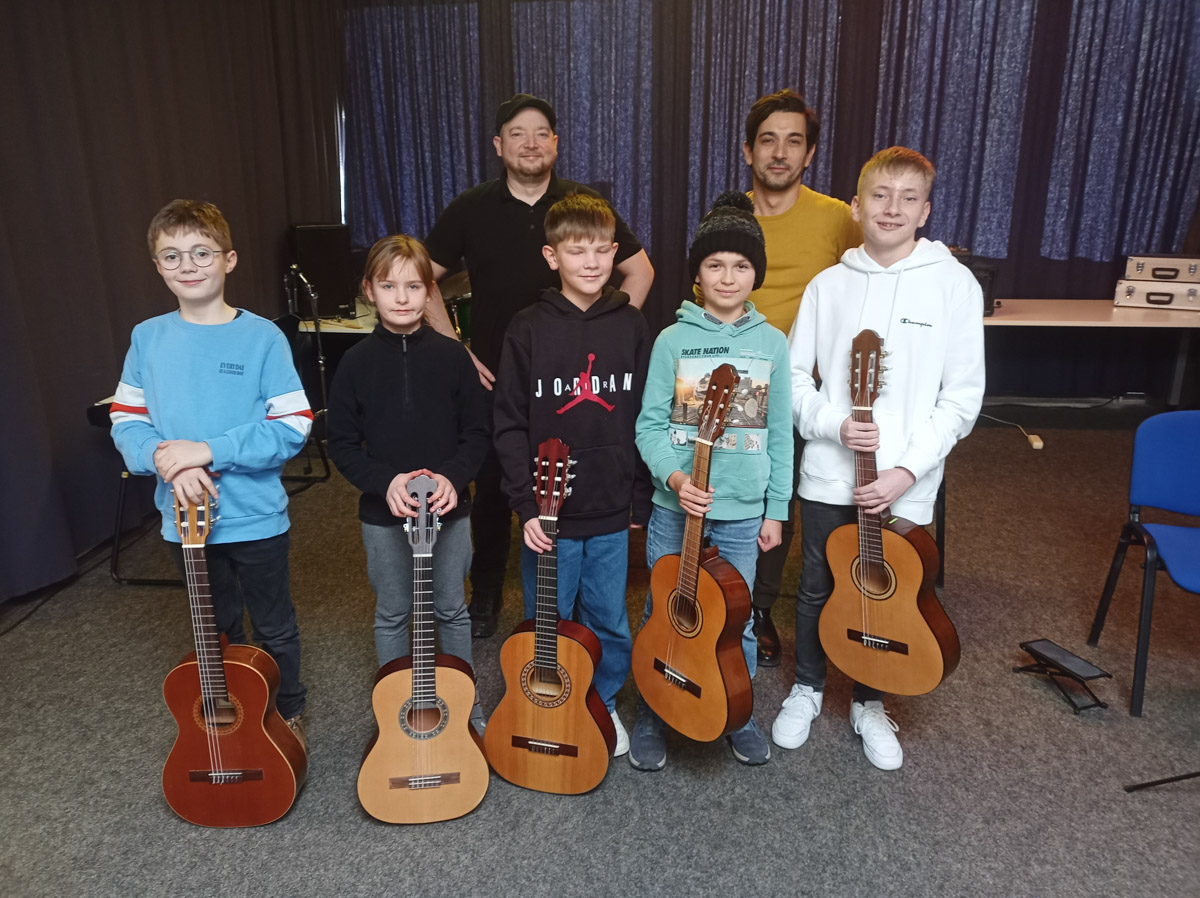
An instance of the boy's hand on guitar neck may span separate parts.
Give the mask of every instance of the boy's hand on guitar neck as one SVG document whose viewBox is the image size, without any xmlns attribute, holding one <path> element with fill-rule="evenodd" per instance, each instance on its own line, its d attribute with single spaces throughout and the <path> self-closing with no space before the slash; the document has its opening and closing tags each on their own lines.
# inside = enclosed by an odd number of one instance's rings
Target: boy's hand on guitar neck
<svg viewBox="0 0 1200 898">
<path fill-rule="evenodd" d="M 188 503 L 199 505 L 203 503 L 203 497 L 206 492 L 215 500 L 218 494 L 213 479 L 219 477 L 220 473 L 212 472 L 203 467 L 192 467 L 180 470 L 169 483 L 178 501 L 185 507 Z"/>
<path fill-rule="evenodd" d="M 445 515 L 457 507 L 457 492 L 446 477 L 426 469 L 421 469 L 396 475 L 389 485 L 385 498 L 393 515 L 397 517 L 416 517 L 421 503 L 408 493 L 408 482 L 420 475 L 430 476 L 435 482 L 438 488 L 428 497 L 428 506 L 431 511 L 439 515 Z"/>
<path fill-rule="evenodd" d="M 705 490 L 694 485 L 690 476 L 678 470 L 668 477 L 667 486 L 677 493 L 681 508 L 687 513 L 696 516 L 705 516 L 711 510 L 713 491 L 711 486 Z"/>
<path fill-rule="evenodd" d="M 542 530 L 539 519 L 535 517 L 527 521 L 523 527 L 524 541 L 526 546 L 536 553 L 541 554 L 553 550 L 555 544 Z"/>
<path fill-rule="evenodd" d="M 915 483 L 915 476 L 904 467 L 896 467 L 878 472 L 877 479 L 871 483 L 854 489 L 853 494 L 853 503 L 876 515 L 883 513 Z"/>
<path fill-rule="evenodd" d="M 850 450 L 860 452 L 875 452 L 879 449 L 878 426 L 873 422 L 857 422 L 849 415 L 842 423 L 840 430 L 840 438 L 843 445 Z"/>
</svg>

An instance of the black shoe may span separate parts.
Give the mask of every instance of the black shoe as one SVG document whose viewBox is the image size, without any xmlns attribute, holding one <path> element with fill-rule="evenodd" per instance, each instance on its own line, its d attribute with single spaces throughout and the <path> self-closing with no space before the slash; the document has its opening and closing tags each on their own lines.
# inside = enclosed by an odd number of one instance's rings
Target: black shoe
<svg viewBox="0 0 1200 898">
<path fill-rule="evenodd" d="M 496 633 L 498 626 L 498 616 L 492 616 L 485 618 L 472 619 L 471 626 L 471 634 L 473 638 L 486 638 L 490 637 Z"/>
<path fill-rule="evenodd" d="M 779 665 L 781 652 L 780 639 L 775 626 L 770 616 L 770 608 L 761 609 L 756 607 L 753 609 L 754 629 L 757 641 L 757 654 L 758 664 L 765 667 L 774 667 Z"/>
</svg>

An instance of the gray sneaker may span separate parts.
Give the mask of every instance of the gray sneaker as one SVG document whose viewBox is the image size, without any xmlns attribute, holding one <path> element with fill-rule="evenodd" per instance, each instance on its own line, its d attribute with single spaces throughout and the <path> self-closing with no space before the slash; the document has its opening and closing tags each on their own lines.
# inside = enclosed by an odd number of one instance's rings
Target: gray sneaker
<svg viewBox="0 0 1200 898">
<path fill-rule="evenodd" d="M 770 748 L 766 738 L 752 717 L 747 724 L 727 737 L 731 746 L 734 757 L 741 763 L 753 766 L 765 764 L 770 758 Z"/>
<path fill-rule="evenodd" d="M 630 739 L 628 757 L 632 766 L 640 770 L 655 771 L 660 770 L 665 766 L 666 758 L 665 732 L 666 726 L 659 716 L 651 710 L 639 694 L 636 720 Z"/>
</svg>

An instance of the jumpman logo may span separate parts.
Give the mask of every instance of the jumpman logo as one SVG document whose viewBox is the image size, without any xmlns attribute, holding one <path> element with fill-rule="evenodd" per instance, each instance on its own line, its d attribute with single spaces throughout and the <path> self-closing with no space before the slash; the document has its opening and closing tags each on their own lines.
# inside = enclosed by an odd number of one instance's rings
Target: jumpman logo
<svg viewBox="0 0 1200 898">
<path fill-rule="evenodd" d="M 615 406 L 606 402 L 591 389 L 591 376 L 592 364 L 595 357 L 594 353 L 589 353 L 587 370 L 580 373 L 576 387 L 572 392 L 574 398 L 561 408 L 557 410 L 557 414 L 562 414 L 574 406 L 586 400 L 594 401 L 604 407 L 607 411 L 611 412 Z"/>
</svg>

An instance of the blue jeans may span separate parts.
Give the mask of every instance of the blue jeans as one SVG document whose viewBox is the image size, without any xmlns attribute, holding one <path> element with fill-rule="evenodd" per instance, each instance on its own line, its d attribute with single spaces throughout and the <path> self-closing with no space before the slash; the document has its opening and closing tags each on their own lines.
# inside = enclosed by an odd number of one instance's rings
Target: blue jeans
<svg viewBox="0 0 1200 898">
<path fill-rule="evenodd" d="M 579 620 L 597 636 L 602 650 L 602 656 L 595 674 L 594 685 L 609 711 L 615 710 L 615 697 L 627 678 L 631 668 L 632 640 L 626 604 L 626 592 L 628 561 L 628 529 L 612 533 L 576 539 L 562 538 L 557 539 L 557 602 L 560 619 L 570 620 L 578 597 L 580 608 Z M 537 553 L 524 546 L 522 552 L 522 577 L 526 619 L 536 615 Z"/>
<path fill-rule="evenodd" d="M 809 686 L 817 691 L 823 691 L 826 682 L 827 658 L 819 638 L 819 620 L 821 612 L 834 588 L 834 579 L 826 557 L 826 544 L 831 533 L 839 526 L 857 522 L 857 507 L 841 506 L 800 499 L 803 566 L 797 600 L 795 633 L 796 663 L 795 667 L 796 683 Z M 855 683 L 852 692 L 854 701 L 862 702 L 881 699 L 881 691 Z"/>
<path fill-rule="evenodd" d="M 413 600 L 413 557 L 407 534 L 401 526 L 382 526 L 365 523 L 361 525 L 370 583 L 376 595 L 375 640 L 379 666 L 410 654 L 410 622 Z M 433 547 L 432 578 L 432 601 L 442 652 L 459 658 L 473 666 L 469 615 L 465 604 L 464 583 L 471 561 L 470 521 L 466 515 L 443 523 Z"/>
<path fill-rule="evenodd" d="M 214 615 L 214 624 L 218 632 L 228 634 L 232 643 L 246 642 L 242 618 L 244 611 L 249 611 L 254 637 L 274 659 L 280 671 L 280 684 L 275 707 L 284 718 L 294 717 L 303 712 L 306 702 L 306 688 L 300 679 L 300 646 L 296 612 L 290 592 L 289 554 L 290 541 L 289 532 L 265 539 L 226 543 L 209 543 L 205 550 Z M 183 573 L 183 557 L 181 545 L 171 542 L 168 546 L 179 570 Z"/>
<path fill-rule="evenodd" d="M 759 552 L 757 538 L 762 525 L 762 517 L 725 521 L 705 520 L 704 535 L 719 548 L 720 556 L 733 565 L 749 587 L 754 582 L 756 566 Z M 652 571 L 655 563 L 664 555 L 680 553 L 682 547 L 687 515 L 655 505 L 652 510 L 646 537 L 647 567 Z M 742 637 L 742 645 L 750 677 L 755 677 L 757 665 L 757 644 L 753 629 L 753 615 L 747 620 Z M 642 623 L 649 619 L 652 607 L 652 596 L 647 593 Z"/>
</svg>

